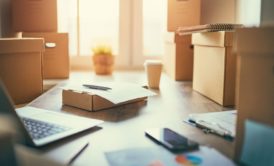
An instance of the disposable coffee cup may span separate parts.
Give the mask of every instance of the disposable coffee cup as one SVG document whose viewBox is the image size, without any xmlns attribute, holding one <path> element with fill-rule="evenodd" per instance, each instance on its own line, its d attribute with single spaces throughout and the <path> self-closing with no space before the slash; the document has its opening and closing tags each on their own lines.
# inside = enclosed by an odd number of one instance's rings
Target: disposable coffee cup
<svg viewBox="0 0 274 166">
<path fill-rule="evenodd" d="M 149 88 L 155 89 L 159 89 L 161 76 L 162 66 L 162 65 L 161 61 L 152 60 L 148 60 L 146 61 L 145 61 L 144 65 L 147 77 L 147 83 Z"/>
</svg>

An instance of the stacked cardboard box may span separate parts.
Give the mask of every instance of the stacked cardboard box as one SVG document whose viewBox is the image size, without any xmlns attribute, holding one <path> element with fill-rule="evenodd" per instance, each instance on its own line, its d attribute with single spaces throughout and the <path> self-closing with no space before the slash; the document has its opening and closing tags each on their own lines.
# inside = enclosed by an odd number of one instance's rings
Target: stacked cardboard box
<svg viewBox="0 0 274 166">
<path fill-rule="evenodd" d="M 40 38 L 32 39 L 7 38 L 6 38 L 2 38 L 0 41 L 0 78 L 4 83 L 15 104 L 20 104 L 24 103 L 29 102 L 40 95 L 43 90 L 42 62 L 42 54 L 44 50 L 44 40 Z"/>
<path fill-rule="evenodd" d="M 45 51 L 43 59 L 43 75 L 45 79 L 52 78 L 65 78 L 69 77 L 69 67 L 68 46 L 68 34 L 66 33 L 53 33 L 47 32 L 49 33 L 24 33 L 23 32 L 22 37 L 33 37 L 44 38 L 45 42 Z"/>
<path fill-rule="evenodd" d="M 234 100 L 235 98 L 235 82 L 236 58 L 234 54 L 232 54 L 233 32 L 227 32 L 221 31 L 219 32 L 198 33 L 192 34 L 192 43 L 194 46 L 194 58 L 193 85 L 193 89 L 197 91 L 218 103 L 224 106 L 231 106 L 235 104 Z"/>
<path fill-rule="evenodd" d="M 245 120 L 249 119 L 252 120 L 269 125 L 274 127 L 274 80 L 274 49 L 273 45 L 274 33 L 274 27 L 267 27 L 263 28 L 246 28 L 240 29 L 236 31 L 236 35 L 237 39 L 236 43 L 237 63 L 236 86 L 236 108 L 238 111 L 237 121 L 236 144 L 236 148 L 235 156 L 238 161 L 241 155 L 241 151 L 243 146 L 244 134 L 244 126 Z"/>
<path fill-rule="evenodd" d="M 165 44 L 165 54 L 163 58 L 165 71 L 172 79 L 177 80 L 181 80 L 190 81 L 192 80 L 193 70 L 193 49 L 191 43 L 191 35 L 180 36 L 174 33 L 171 33 L 169 37 L 169 38 L 166 39 Z"/>
<path fill-rule="evenodd" d="M 23 37 L 41 37 L 45 39 L 45 53 L 43 57 L 43 64 L 44 78 L 65 78 L 69 77 L 69 68 L 68 45 L 68 34 L 60 33 L 57 32 L 57 0 L 41 0 L 37 1 L 29 0 L 12 0 L 12 24 L 13 30 L 19 32 L 23 32 Z"/>
<path fill-rule="evenodd" d="M 167 39 L 165 43 L 164 68 L 166 72 L 172 79 L 177 80 L 192 80 L 193 70 L 193 50 L 191 44 L 191 35 L 185 36 L 180 36 L 176 35 L 175 31 L 176 31 L 178 27 L 187 26 L 200 25 L 201 0 L 190 0 L 184 1 L 172 0 L 168 0 L 168 15 L 167 30 L 169 31 L 167 34 Z"/>
</svg>

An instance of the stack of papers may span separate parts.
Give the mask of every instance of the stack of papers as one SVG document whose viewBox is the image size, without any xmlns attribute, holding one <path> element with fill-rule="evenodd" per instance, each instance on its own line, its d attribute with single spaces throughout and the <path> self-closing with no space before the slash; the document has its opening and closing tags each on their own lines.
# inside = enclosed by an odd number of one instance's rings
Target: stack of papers
<svg viewBox="0 0 274 166">
<path fill-rule="evenodd" d="M 230 110 L 232 111 L 227 111 L 217 112 L 190 114 L 188 120 L 190 122 L 195 123 L 197 127 L 199 127 L 210 130 L 208 131 L 222 136 L 226 136 L 230 137 L 235 138 L 236 129 L 236 125 L 237 111 L 235 110 Z"/>
</svg>

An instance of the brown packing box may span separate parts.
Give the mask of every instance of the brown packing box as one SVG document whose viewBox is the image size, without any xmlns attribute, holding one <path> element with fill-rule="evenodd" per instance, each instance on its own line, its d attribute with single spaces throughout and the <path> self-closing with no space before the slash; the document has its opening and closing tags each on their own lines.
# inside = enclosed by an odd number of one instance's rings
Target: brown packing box
<svg viewBox="0 0 274 166">
<path fill-rule="evenodd" d="M 44 38 L 45 42 L 45 51 L 43 59 L 43 74 L 44 78 L 48 79 L 53 78 L 68 78 L 69 76 L 69 66 L 68 45 L 68 34 L 66 33 L 22 33 L 23 38 L 24 37 L 35 37 Z"/>
<path fill-rule="evenodd" d="M 232 54 L 233 32 L 210 32 L 208 33 L 196 33 L 192 35 L 192 43 L 194 46 L 194 58 L 193 81 L 193 89 L 204 95 L 209 98 L 218 103 L 224 106 L 231 106 L 235 104 L 235 80 L 236 60 L 235 55 Z"/>
<path fill-rule="evenodd" d="M 65 88 L 62 92 L 62 100 L 64 105 L 67 105 L 83 109 L 90 111 L 98 111 L 100 110 L 109 108 L 126 104 L 133 103 L 139 101 L 145 100 L 147 97 L 140 98 L 132 100 L 127 101 L 122 103 L 117 104 L 113 104 L 113 103 L 97 95 L 87 93 L 83 92 L 76 91 L 70 90 L 65 90 Z"/>
<path fill-rule="evenodd" d="M 43 89 L 42 66 L 42 53 L 44 50 L 44 39 L 29 39 L 7 38 L 2 38 L 0 41 L 0 78 L 4 83 L 15 104 L 20 104 L 24 103 L 29 102 L 37 97 L 42 93 Z"/>
<path fill-rule="evenodd" d="M 33 32 L 57 32 L 57 1 L 55 0 L 12 0 L 12 27 L 14 31 Z"/>
<path fill-rule="evenodd" d="M 237 160 L 239 160 L 243 144 L 244 136 L 244 123 L 246 119 L 250 119 L 262 123 L 264 123 L 273 127 L 274 127 L 274 49 L 273 45 L 274 41 L 274 27 L 268 27 L 263 28 L 245 28 L 237 30 L 236 33 L 237 40 L 235 45 L 237 53 L 237 65 L 236 88 L 236 109 L 238 110 L 238 114 L 235 145 L 236 145 L 235 150 L 236 148 L 235 156 Z"/>
<path fill-rule="evenodd" d="M 168 23 L 167 24 L 167 28 L 169 32 L 175 32 L 178 27 L 187 26 L 199 25 L 200 23 L 201 4 L 201 0 L 168 0 L 168 14 L 167 19 Z"/>
<path fill-rule="evenodd" d="M 165 43 L 165 54 L 163 58 L 164 66 L 164 68 L 167 74 L 173 79 L 178 81 L 181 80 L 186 81 L 190 81 L 192 80 L 193 70 L 193 49 L 191 43 L 191 35 L 180 36 L 175 33 L 171 32 L 170 32 L 167 39 Z"/>
</svg>

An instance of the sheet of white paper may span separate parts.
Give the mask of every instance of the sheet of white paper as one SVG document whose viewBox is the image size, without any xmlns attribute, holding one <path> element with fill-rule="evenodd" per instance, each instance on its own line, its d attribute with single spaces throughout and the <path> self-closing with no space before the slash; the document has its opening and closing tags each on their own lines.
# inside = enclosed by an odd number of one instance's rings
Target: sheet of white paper
<svg viewBox="0 0 274 166">
<path fill-rule="evenodd" d="M 129 83 L 120 82 L 117 82 L 113 83 L 106 83 L 94 84 L 94 83 L 91 85 L 96 85 L 109 87 L 112 89 L 106 91 L 102 90 L 90 89 L 85 87 L 80 84 L 70 84 L 62 88 L 65 89 L 69 89 L 81 92 L 92 93 L 90 94 L 95 94 L 106 99 L 115 104 L 117 104 L 131 100 L 155 95 L 157 94 L 140 86 L 140 85 Z M 84 83 L 87 84 L 89 83 Z"/>
<path fill-rule="evenodd" d="M 274 166 L 274 156 L 273 158 L 274 152 L 274 128 L 266 125 L 249 120 L 246 120 L 245 125 L 245 136 L 243 148 L 241 158 L 241 162 L 249 166 Z"/>
<path fill-rule="evenodd" d="M 181 154 L 173 154 L 162 148 L 157 147 L 151 148 L 136 148 L 126 149 L 115 151 L 105 153 L 107 159 L 110 165 L 115 166 L 195 166 L 235 166 L 235 164 L 229 159 L 216 150 L 205 146 L 201 146 L 197 151 L 183 153 Z"/>
<path fill-rule="evenodd" d="M 207 124 L 211 124 L 212 128 L 213 129 L 217 128 L 215 127 L 226 130 L 230 132 L 232 137 L 235 137 L 236 129 L 236 124 L 237 112 L 236 110 L 233 110 L 229 111 L 215 112 L 191 114 L 189 115 L 189 119 L 195 122 L 199 121 L 200 120 L 207 122 L 209 123 Z"/>
</svg>

